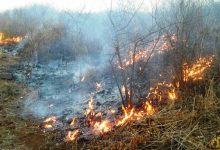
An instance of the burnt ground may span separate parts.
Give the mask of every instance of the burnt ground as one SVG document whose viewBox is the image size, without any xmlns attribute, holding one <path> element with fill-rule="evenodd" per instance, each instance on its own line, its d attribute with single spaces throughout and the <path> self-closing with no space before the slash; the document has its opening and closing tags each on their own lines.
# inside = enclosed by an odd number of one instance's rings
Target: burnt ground
<svg viewBox="0 0 220 150">
<path fill-rule="evenodd" d="M 56 101 L 60 96 L 67 94 L 67 97 L 71 98 L 71 92 L 68 91 L 71 86 L 72 92 L 76 92 L 87 88 L 87 91 L 94 91 L 94 84 L 88 86 L 88 82 L 86 81 L 74 87 L 68 83 L 69 79 L 69 75 L 64 76 L 64 78 L 58 77 L 53 74 L 46 76 L 35 74 L 30 78 L 22 81 L 22 77 L 18 73 L 24 68 L 19 65 L 19 58 L 6 51 L 1 51 L 0 54 L 1 73 L 0 74 L 0 101 L 1 99 L 0 108 L 0 149 L 6 149 L 4 150 L 13 149 L 31 149 L 35 150 L 42 149 L 66 149 L 66 145 L 64 141 L 65 132 L 60 130 L 63 125 L 48 131 L 43 128 L 42 123 L 46 116 L 51 114 L 47 114 L 44 116 L 39 117 L 34 116 L 33 111 L 29 111 L 33 108 L 38 106 L 32 103 L 30 110 L 26 110 L 29 105 L 27 105 L 27 99 L 30 98 L 30 100 L 48 101 L 56 93 L 44 92 L 45 91 L 54 91 L 52 90 L 45 89 L 48 84 L 53 84 L 55 88 L 56 85 L 63 86 L 62 89 L 65 89 L 63 94 L 57 93 L 58 97 L 54 97 Z M 111 83 L 104 86 L 110 87 L 103 90 L 98 91 L 95 97 L 96 101 L 95 106 L 103 106 L 99 109 L 106 109 L 110 106 L 116 105 L 120 105 L 117 100 L 117 96 L 111 88 L 110 89 Z M 62 122 L 67 123 L 68 117 L 74 117 L 73 111 L 63 109 L 67 112 L 66 114 L 62 112 L 62 116 L 59 116 L 59 118 Z M 87 107 L 88 98 L 83 103 L 83 107 Z M 26 67 L 23 74 L 27 75 L 26 78 L 28 78 L 28 72 Z M 100 81 L 94 77 L 90 77 L 89 80 Z M 46 82 L 42 82 L 49 79 L 50 77 L 50 80 Z M 68 81 L 63 84 L 61 81 Z M 36 91 L 36 87 L 41 87 Z M 55 100 L 55 105 L 58 104 Z M 46 106 L 47 108 L 49 103 L 47 103 Z M 85 111 L 82 108 L 81 112 Z M 33 81 L 37 79 L 37 82 Z M 30 85 L 34 83 L 36 85 Z M 32 96 L 31 98 L 28 96 Z"/>
<path fill-rule="evenodd" d="M 66 143 L 64 140 L 65 135 L 65 131 L 55 127 L 53 130 L 44 130 L 42 123 L 44 118 L 40 119 L 29 114 L 24 116 L 23 111 L 25 108 L 25 96 L 33 92 L 33 88 L 28 87 L 22 84 L 22 82 L 16 82 L 12 72 L 16 69 L 19 58 L 4 52 L 0 52 L 0 70 L 1 68 L 0 79 L 0 149 L 4 150 L 13 149 L 19 150 L 30 149 L 36 150 L 40 149 L 44 150 L 49 149 L 179 149 L 219 149 L 219 129 L 220 125 L 219 112 L 219 99 L 215 94 L 215 89 L 217 88 L 211 85 L 206 87 L 203 95 L 198 93 L 189 96 L 186 91 L 181 100 L 179 100 L 175 106 L 169 106 L 164 108 L 157 114 L 151 117 L 144 118 L 143 120 L 136 122 L 131 122 L 125 126 L 115 129 L 111 132 L 99 137 L 95 139 L 81 139 L 76 142 L 70 142 Z M 111 94 L 105 97 L 109 91 L 102 91 L 97 95 L 96 99 L 101 101 L 98 105 L 105 103 L 107 106 L 112 104 L 112 102 L 102 102 L 101 99 L 110 99 Z M 65 122 L 66 118 L 59 119 Z"/>
</svg>

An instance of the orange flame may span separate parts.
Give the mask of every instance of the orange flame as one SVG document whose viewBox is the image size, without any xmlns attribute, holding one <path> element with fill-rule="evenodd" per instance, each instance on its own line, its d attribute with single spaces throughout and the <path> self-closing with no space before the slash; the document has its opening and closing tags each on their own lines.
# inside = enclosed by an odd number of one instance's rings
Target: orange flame
<svg viewBox="0 0 220 150">
<path fill-rule="evenodd" d="M 5 34 L 1 32 L 0 33 L 0 45 L 7 45 L 12 44 L 16 44 L 20 42 L 21 42 L 22 38 L 23 37 L 17 36 L 15 36 L 10 38 L 6 38 Z"/>
<path fill-rule="evenodd" d="M 147 99 L 153 100 L 153 99 L 158 101 L 161 102 L 159 101 L 170 99 L 168 100 L 173 100 L 177 99 L 177 93 L 176 88 L 173 84 L 164 82 L 159 82 L 154 88 L 150 88 L 150 91 L 147 97 Z"/>
<path fill-rule="evenodd" d="M 111 131 L 112 127 L 109 121 L 107 120 L 101 120 L 102 116 L 102 113 L 101 112 L 97 113 L 95 113 L 94 108 L 94 103 L 93 105 L 94 101 L 92 95 L 89 102 L 89 106 L 88 109 L 87 109 L 85 114 L 89 125 L 91 127 L 95 134 L 103 134 L 107 132 Z"/>
<path fill-rule="evenodd" d="M 89 102 L 89 106 L 86 111 L 85 114 L 89 125 L 93 124 L 94 116 L 95 118 L 94 104 L 93 96 L 91 96 Z"/>
<path fill-rule="evenodd" d="M 57 119 L 55 116 L 51 116 L 53 117 L 49 117 L 44 120 L 44 124 L 45 122 L 44 128 L 48 128 L 46 129 L 51 128 L 52 128 L 55 123 L 56 123 Z"/>
<path fill-rule="evenodd" d="M 186 81 L 193 80 L 193 81 L 198 80 L 200 80 L 204 78 L 204 74 L 203 74 L 206 69 L 210 67 L 213 61 L 214 56 L 211 56 L 207 57 L 200 58 L 191 66 L 189 66 L 186 62 L 183 67 L 184 79 L 182 80 Z"/>
<path fill-rule="evenodd" d="M 140 50 L 142 49 L 137 50 L 133 59 L 133 52 L 131 49 L 128 53 L 129 57 L 122 60 L 122 64 L 123 66 L 118 65 L 119 70 L 120 69 L 123 69 L 131 65 L 135 62 L 137 62 L 141 60 L 145 60 L 147 58 L 151 55 L 151 52 L 154 48 L 156 51 L 156 53 L 161 54 L 168 50 L 172 49 L 172 47 L 170 43 L 167 40 L 166 36 L 161 36 L 161 39 L 151 42 L 147 48 Z M 174 33 L 171 37 L 171 41 L 176 42 L 176 36 Z"/>
<path fill-rule="evenodd" d="M 122 107 L 124 115 L 122 119 L 117 122 L 116 126 L 120 126 L 125 124 L 129 119 L 131 119 L 134 113 L 134 110 L 136 109 L 132 108 L 133 109 L 125 108 L 123 105 Z"/>
<path fill-rule="evenodd" d="M 73 118 L 70 124 L 70 126 L 74 126 L 76 124 L 76 120 L 78 119 L 74 118 Z"/>
<path fill-rule="evenodd" d="M 110 122 L 108 120 L 104 120 L 100 122 L 96 122 L 93 127 L 95 132 L 103 134 L 104 133 L 111 131 L 112 128 Z"/>
<path fill-rule="evenodd" d="M 66 141 L 75 141 L 77 138 L 79 134 L 79 129 L 78 129 L 74 131 L 69 131 L 67 132 Z"/>
<path fill-rule="evenodd" d="M 122 115 L 118 116 L 118 118 L 113 120 L 106 119 L 102 119 L 104 113 L 98 112 L 97 114 L 94 109 L 94 101 L 93 96 L 92 94 L 88 103 L 88 107 L 85 112 L 86 118 L 88 122 L 88 126 L 94 134 L 98 135 L 103 134 L 109 132 L 116 126 L 121 126 L 125 125 L 131 121 L 134 121 L 142 119 L 147 116 L 150 116 L 155 114 L 157 110 L 155 106 L 153 105 L 155 101 L 159 102 L 164 101 L 162 100 L 167 101 L 171 100 L 172 102 L 178 98 L 178 94 L 177 94 L 179 86 L 179 82 L 173 83 L 175 84 L 164 82 L 160 82 L 155 85 L 156 86 L 151 87 L 148 95 L 145 100 L 140 107 L 136 107 L 132 105 L 128 105 L 127 107 L 122 106 Z M 213 60 L 213 55 L 212 57 L 204 58 L 200 58 L 197 62 L 191 66 L 193 67 L 188 67 L 188 65 L 185 65 L 186 69 L 187 76 L 185 76 L 185 79 L 196 79 L 194 80 L 200 79 L 203 77 L 203 73 L 206 68 L 210 67 L 211 64 Z M 68 141 L 75 141 L 79 136 L 80 132 L 78 128 L 77 130 L 67 132 L 66 139 Z M 56 117 L 53 116 L 48 118 L 44 121 L 46 123 L 45 128 L 52 128 L 54 123 L 56 122 Z M 76 124 L 76 118 L 73 118 L 73 119 L 70 125 L 73 126 Z M 124 94 L 125 90 L 125 86 L 122 86 L 121 89 L 122 94 Z M 116 112 L 116 110 L 112 109 L 109 110 L 112 114 Z"/>
<path fill-rule="evenodd" d="M 155 111 L 153 107 L 150 103 L 151 102 L 146 101 L 146 103 L 145 107 L 147 115 L 153 115 Z"/>
</svg>

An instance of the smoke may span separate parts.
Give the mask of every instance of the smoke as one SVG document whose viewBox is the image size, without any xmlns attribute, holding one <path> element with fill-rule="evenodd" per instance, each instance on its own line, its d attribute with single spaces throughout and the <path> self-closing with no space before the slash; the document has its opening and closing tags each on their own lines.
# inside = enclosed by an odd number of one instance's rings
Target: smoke
<svg viewBox="0 0 220 150">
<path fill-rule="evenodd" d="M 105 12 L 84 14 L 65 12 L 60 12 L 44 6 L 31 6 L 33 7 L 6 12 L 2 15 L 0 17 L 7 16 L 6 14 L 10 14 L 9 21 L 11 26 L 6 28 L 5 23 L 8 18 L 4 18 L 3 22 L 0 23 L 0 29 L 9 34 L 22 35 L 26 37 L 22 44 L 19 45 L 19 50 L 18 55 L 24 58 L 22 71 L 16 73 L 16 75 L 21 82 L 25 82 L 31 89 L 32 92 L 28 93 L 24 102 L 24 108 L 23 115 L 31 115 L 37 117 L 44 117 L 52 115 L 63 117 L 80 114 L 87 105 L 90 94 L 95 91 L 95 83 L 103 83 L 105 91 L 111 91 L 114 87 L 109 61 L 114 53 L 112 45 L 114 34 L 111 29 L 111 24 L 109 20 L 109 12 Z M 130 40 L 133 33 L 142 33 L 143 29 L 148 26 L 149 17 L 145 13 L 140 13 L 128 27 Z M 103 103 L 107 101 L 112 101 L 113 99 L 107 98 L 99 101 Z M 113 12 L 113 16 L 117 16 L 121 13 L 117 11 Z M 117 99 L 118 93 L 114 92 L 113 94 Z M 128 15 L 125 21 L 129 21 L 130 15 Z M 18 24 L 22 24 L 22 26 L 18 26 Z"/>
</svg>

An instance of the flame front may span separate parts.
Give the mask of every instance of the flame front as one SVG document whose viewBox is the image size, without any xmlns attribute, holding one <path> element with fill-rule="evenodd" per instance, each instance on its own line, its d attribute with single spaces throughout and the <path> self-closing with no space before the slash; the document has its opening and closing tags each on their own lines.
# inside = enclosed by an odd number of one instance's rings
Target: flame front
<svg viewBox="0 0 220 150">
<path fill-rule="evenodd" d="M 44 128 L 48 129 L 49 128 L 53 128 L 53 125 L 56 123 L 57 119 L 55 116 L 51 116 L 53 117 L 49 117 L 44 120 L 45 126 L 44 124 Z"/>
<path fill-rule="evenodd" d="M 78 129 L 74 131 L 68 131 L 66 137 L 66 141 L 75 141 L 77 138 L 79 134 L 79 129 Z"/>
<path fill-rule="evenodd" d="M 112 127 L 109 121 L 108 120 L 104 120 L 100 122 L 96 122 L 93 127 L 95 129 L 93 129 L 95 132 L 103 134 L 104 133 L 111 131 Z"/>
<path fill-rule="evenodd" d="M 162 38 L 158 40 L 156 40 L 150 43 L 147 48 L 142 49 L 138 49 L 135 53 L 135 55 L 133 58 L 133 54 L 134 54 L 132 50 L 129 51 L 128 54 L 129 57 L 122 60 L 122 64 L 123 66 L 118 65 L 119 70 L 120 69 L 124 69 L 129 66 L 133 64 L 135 62 L 137 62 L 141 60 L 147 60 L 147 58 L 154 54 L 151 53 L 153 49 L 158 54 L 162 54 L 164 52 L 169 50 L 173 48 L 170 43 L 169 41 L 168 43 L 166 36 L 162 36 Z M 177 40 L 176 36 L 174 33 L 171 37 L 171 41 L 174 42 L 178 41 Z M 141 67 L 140 70 L 142 69 Z"/>
<path fill-rule="evenodd" d="M 117 120 L 116 126 L 119 126 L 123 125 L 128 122 L 128 120 L 132 119 L 133 114 L 134 116 L 134 111 L 135 109 L 134 108 L 130 109 L 128 108 L 130 107 L 126 108 L 123 106 L 122 105 L 123 113 L 124 113 L 123 118 L 118 121 Z"/>
<path fill-rule="evenodd" d="M 86 111 L 85 114 L 89 125 L 91 125 L 93 122 L 95 114 L 94 110 L 94 106 L 93 102 L 94 104 L 93 96 L 90 97 L 89 106 Z"/>
<path fill-rule="evenodd" d="M 78 119 L 74 118 L 73 118 L 70 124 L 70 126 L 74 126 L 76 124 L 76 120 Z"/>
<path fill-rule="evenodd" d="M 5 34 L 1 32 L 0 33 L 0 45 L 5 45 L 16 44 L 20 42 L 21 42 L 22 38 L 21 36 L 13 36 L 15 37 L 6 38 Z"/>
<path fill-rule="evenodd" d="M 193 81 L 198 80 L 200 80 L 204 78 L 204 71 L 211 66 L 211 65 L 213 61 L 214 56 L 211 56 L 207 57 L 199 58 L 195 63 L 190 66 L 189 64 L 185 63 L 183 66 L 184 79 L 182 80 L 186 81 L 193 80 Z"/>
<path fill-rule="evenodd" d="M 159 104 L 165 104 L 169 102 L 173 102 L 178 99 L 178 95 L 180 84 L 179 82 L 174 83 L 164 82 L 159 82 L 149 89 L 148 94 L 138 107 L 131 104 L 127 106 L 122 106 L 122 112 L 119 112 L 114 109 L 110 108 L 107 113 L 99 112 L 95 112 L 94 105 L 94 94 L 92 94 L 88 103 L 88 107 L 85 112 L 86 126 L 94 135 L 101 135 L 107 133 L 111 131 L 116 127 L 123 126 L 127 124 L 132 121 L 135 121 L 143 119 L 145 117 L 153 115 L 157 112 Z M 213 56 L 206 58 L 201 58 L 194 64 L 190 67 L 185 64 L 185 74 L 184 79 L 185 81 L 202 79 L 204 74 L 205 70 L 210 67 L 213 60 Z M 73 131 L 68 131 L 66 135 L 66 141 L 76 141 L 79 136 L 80 130 L 79 121 L 76 124 L 76 118 L 73 118 L 70 124 L 71 127 L 78 128 Z M 53 116 L 48 118 L 44 121 L 45 123 L 45 128 L 52 128 L 57 118 Z M 125 93 L 125 86 L 121 86 L 121 90 L 123 96 Z M 96 83 L 96 87 L 101 87 L 101 84 Z M 115 115 L 112 119 L 110 116 L 114 114 Z"/>
</svg>

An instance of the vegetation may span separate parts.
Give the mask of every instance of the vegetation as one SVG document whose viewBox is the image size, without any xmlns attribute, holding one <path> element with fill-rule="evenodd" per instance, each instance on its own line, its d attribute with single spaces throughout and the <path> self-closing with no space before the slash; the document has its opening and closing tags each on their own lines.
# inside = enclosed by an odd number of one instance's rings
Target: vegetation
<svg viewBox="0 0 220 150">
<path fill-rule="evenodd" d="M 87 131 L 83 131 L 85 125 L 91 128 L 95 126 L 98 121 L 101 125 L 104 114 L 101 118 L 94 110 L 92 99 L 89 103 L 89 110 L 84 117 L 82 123 L 78 126 L 82 127 L 81 138 L 73 136 L 72 140 L 63 140 L 69 130 L 74 132 L 75 128 L 71 130 L 62 123 L 62 129 L 55 128 L 51 125 L 51 132 L 45 132 L 42 120 L 33 116 L 29 118 L 24 119 L 20 113 L 23 106 L 23 102 L 24 98 L 32 89 L 16 82 L 11 78 L 0 77 L 0 149 L 101 149 L 120 150 L 127 149 L 131 150 L 140 149 L 220 149 L 220 51 L 219 47 L 220 43 L 219 20 L 209 16 L 218 16 L 217 9 L 219 5 L 215 5 L 214 13 L 207 10 L 209 6 L 214 3 L 195 0 L 179 0 L 170 2 L 168 7 L 158 12 L 155 9 L 155 16 L 153 15 L 153 26 L 151 31 L 146 31 L 141 28 L 141 32 L 133 29 L 132 19 L 138 10 L 135 10 L 131 7 L 123 5 L 119 16 L 115 17 L 111 10 L 109 13 L 109 18 L 113 33 L 113 53 L 111 61 L 110 59 L 112 77 L 118 89 L 122 103 L 122 109 L 119 107 L 117 115 L 129 118 L 119 125 L 115 124 L 105 132 L 101 127 L 101 134 L 93 138 L 87 139 L 82 137 L 87 135 Z M 14 16 L 10 17 L 7 12 L 0 15 L 3 21 L 0 24 L 0 29 L 9 36 L 17 35 L 26 36 L 27 42 L 19 53 L 15 56 L 0 51 L 0 70 L 8 76 L 11 72 L 20 62 L 27 61 L 33 65 L 46 64 L 54 60 L 58 60 L 64 63 L 71 61 L 75 61 L 83 56 L 92 58 L 101 57 L 102 47 L 100 41 L 95 41 L 87 37 L 86 34 L 74 29 L 70 30 L 65 23 L 59 23 L 55 18 L 44 18 L 42 23 L 38 24 L 40 27 L 36 30 L 36 24 L 40 19 L 26 13 L 30 10 L 15 10 Z M 146 106 L 156 107 L 154 113 L 143 115 L 141 119 L 133 115 L 126 115 L 134 110 L 143 112 L 143 107 L 148 111 L 149 107 Z M 160 91 L 157 94 L 152 87 L 163 81 L 170 83 L 168 87 L 173 88 L 171 98 L 167 98 L 167 87 L 155 88 Z M 95 74 L 97 71 L 90 68 L 84 78 L 88 78 Z M 36 20 L 31 24 L 24 24 L 29 19 Z M 209 57 L 201 63 L 197 64 L 197 60 L 203 60 L 202 57 Z M 26 27 L 15 30 L 20 23 Z M 201 77 L 193 76 L 201 73 L 205 73 Z M 72 14 L 66 14 L 71 18 L 73 18 Z M 199 69 L 204 64 L 208 66 Z M 125 17 L 125 20 L 117 19 Z M 50 9 L 51 13 L 55 13 Z M 74 34 L 70 34 L 71 30 Z"/>
</svg>

